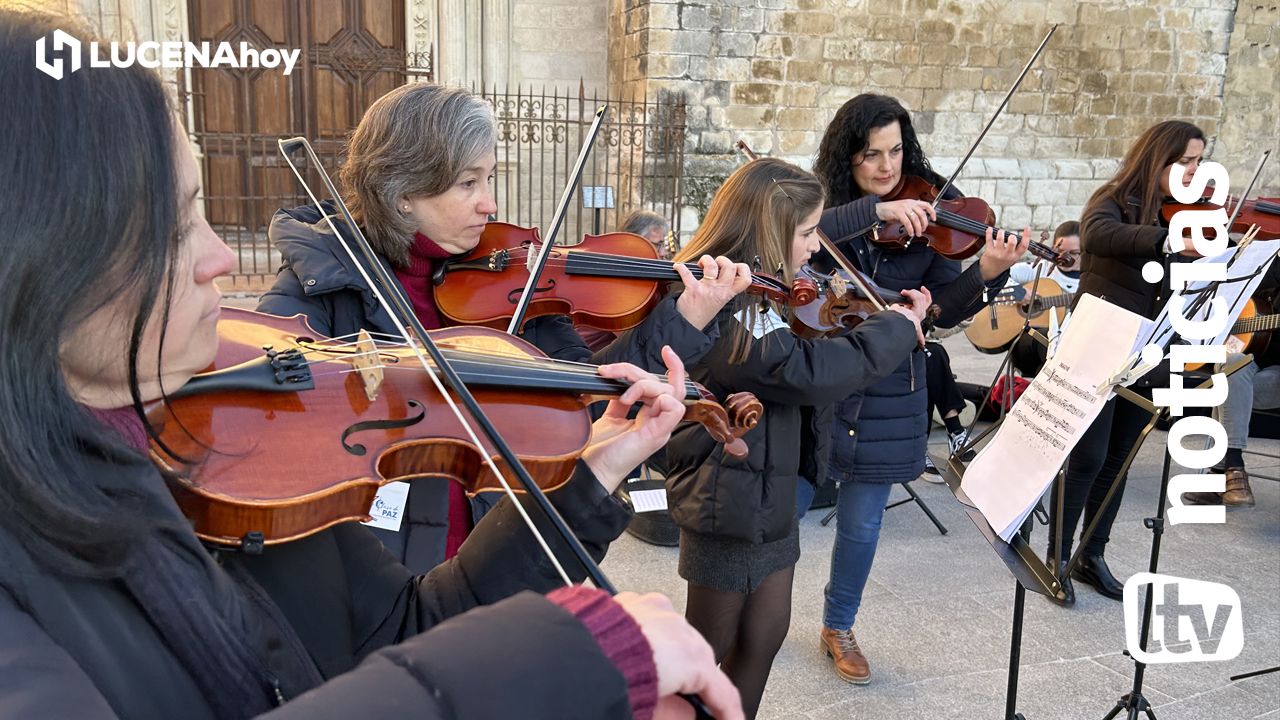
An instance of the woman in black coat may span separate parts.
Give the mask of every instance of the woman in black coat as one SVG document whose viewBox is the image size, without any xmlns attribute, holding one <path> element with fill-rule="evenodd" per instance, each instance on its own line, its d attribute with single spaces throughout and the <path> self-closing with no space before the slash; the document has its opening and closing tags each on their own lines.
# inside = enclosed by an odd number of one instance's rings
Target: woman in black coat
<svg viewBox="0 0 1280 720">
<path fill-rule="evenodd" d="M 875 245 L 863 231 L 877 222 L 903 225 L 914 235 L 921 235 L 936 216 L 929 202 L 907 199 L 885 202 L 880 197 L 890 194 L 905 176 L 916 175 L 940 188 L 944 182 L 929 166 L 906 110 L 892 97 L 864 93 L 846 102 L 828 125 L 815 162 L 815 172 L 828 186 L 827 209 L 822 213 L 821 227 L 857 268 L 888 290 L 927 287 L 942 312 L 935 325 L 946 329 L 975 314 L 1005 284 L 1008 269 L 1026 251 L 1027 230 L 1018 241 L 988 232 L 983 256 L 962 272 L 960 262 L 945 258 L 919 241 L 902 250 Z M 929 429 L 925 353 L 914 353 L 888 376 L 836 404 L 829 474 L 810 478 L 816 482 L 839 481 L 837 527 L 820 641 L 840 677 L 852 683 L 869 683 L 871 671 L 852 631 L 877 546 L 884 506 L 893 484 L 910 482 L 923 472 Z M 799 506 L 806 508 L 813 489 L 804 483 Z M 965 440 L 953 437 L 952 452 Z"/>
<path fill-rule="evenodd" d="M 1202 130 L 1183 121 L 1164 121 L 1144 131 L 1125 156 L 1116 175 L 1096 191 L 1085 208 L 1081 223 L 1081 276 L 1076 298 L 1089 293 L 1151 320 L 1169 299 L 1168 263 L 1199 257 L 1189 246 L 1180 256 L 1169 252 L 1168 231 L 1161 218 L 1161 206 L 1169 195 L 1170 170 L 1175 163 L 1185 165 L 1184 184 L 1189 184 L 1206 148 Z M 1083 512 L 1082 532 L 1097 517 L 1098 526 L 1087 542 L 1073 577 L 1094 587 L 1104 597 L 1121 601 L 1124 584 L 1113 575 L 1103 556 L 1123 494 L 1126 478 L 1116 476 L 1150 415 L 1132 403 L 1113 396 L 1072 451 L 1066 469 L 1064 499 L 1061 515 L 1061 549 L 1057 548 L 1054 532 L 1049 534 L 1047 557 L 1059 557 L 1059 571 L 1063 570 L 1072 553 L 1072 541 Z M 1166 267 L 1163 281 L 1153 284 L 1143 277 L 1142 267 L 1153 260 Z M 1164 374 L 1155 370 L 1133 388 L 1150 398 L 1150 389 Z M 1068 580 L 1064 582 L 1065 600 L 1053 600 L 1067 606 L 1074 604 L 1074 589 Z M 1114 482 L 1119 484 L 1110 503 L 1102 503 Z M 1050 527 L 1056 527 L 1059 513 L 1054 502 Z"/>
<path fill-rule="evenodd" d="M 718 316 L 719 338 L 705 358 L 691 368 L 691 376 L 716 393 L 733 388 L 754 393 L 764 404 L 763 418 L 744 438 L 750 450 L 746 458 L 727 456 L 690 426 L 677 432 L 668 447 L 670 512 L 681 531 L 679 574 L 688 581 L 687 618 L 710 640 L 721 666 L 740 690 L 748 718 L 757 711 L 774 657 L 785 638 L 789 624 L 793 570 L 799 556 L 795 503 L 797 479 L 822 459 L 815 451 L 820 433 L 826 433 L 831 399 L 858 390 L 896 368 L 922 338 L 918 322 L 929 302 L 927 293 L 909 292 L 915 307 L 896 306 L 864 321 L 849 336 L 808 341 L 793 336 L 780 308 L 769 302 L 741 300 Z M 821 184 L 810 174 L 777 159 L 760 159 L 738 168 L 718 191 L 701 226 L 676 260 L 704 253 L 723 255 L 735 260 L 757 259 L 762 267 L 784 267 L 788 281 L 818 248 L 817 229 L 824 194 Z"/>
<path fill-rule="evenodd" d="M 216 356 L 219 297 L 214 278 L 231 270 L 236 257 L 199 214 L 199 171 L 158 76 L 138 66 L 86 69 L 53 81 L 30 63 L 37 40 L 76 27 L 67 18 L 0 10 L 0 95 L 24 99 L 0 109 L 0 126 L 11 146 L 0 158 L 0 220 L 8 229 L 0 238 L 0 419 L 8 429 L 0 464 L 0 716 L 25 717 L 240 719 L 254 716 L 328 718 L 444 718 L 448 717 L 649 718 L 673 707 L 658 701 L 679 691 L 700 692 L 721 717 L 740 717 L 735 691 L 714 666 L 711 650 L 662 598 L 608 595 L 573 585 L 543 597 L 522 589 L 551 590 L 556 579 L 509 503 L 488 516 L 454 560 L 421 577 L 413 577 L 360 525 L 345 523 L 252 556 L 202 547 L 149 457 L 144 404 L 163 401 Z M 671 385 L 622 364 L 599 371 L 632 382 L 629 401 L 610 406 L 571 481 L 552 500 L 597 558 L 624 526 L 629 515 L 610 494 L 625 470 L 662 444 L 683 413 L 673 388 L 683 386 L 679 361 L 670 352 Z M 644 404 L 634 421 L 624 419 L 631 399 Z M 75 32 L 84 46 L 98 38 Z"/>
<path fill-rule="evenodd" d="M 423 326 L 430 331 L 446 324 L 433 303 L 433 272 L 448 258 L 469 253 L 478 243 L 490 215 L 498 210 L 491 182 L 496 171 L 497 126 L 489 103 L 463 89 L 413 82 L 388 92 L 369 107 L 350 139 L 339 181 L 352 214 L 380 258 L 390 267 Z M 303 314 L 314 329 L 330 337 L 343 337 L 361 330 L 396 333 L 390 319 L 361 280 L 358 267 L 340 246 L 316 205 L 278 211 L 270 224 L 269 237 L 285 259 L 272 288 L 262 297 L 257 310 L 281 316 Z M 656 373 L 664 370 L 660 349 L 669 345 L 687 364 L 698 359 L 710 348 L 715 328 L 709 325 L 719 308 L 750 283 L 749 267 L 702 257 L 702 266 L 719 268 L 696 281 L 684 267 L 677 268 L 687 287 L 679 299 L 665 298 L 642 322 L 599 352 L 592 354 L 566 315 L 543 316 L 528 321 L 521 336 L 555 359 L 589 363 L 629 362 Z M 417 483 L 409 489 L 402 527 L 374 531 L 401 561 L 416 572 L 425 572 L 455 552 L 470 525 L 501 498 L 499 492 L 480 493 L 474 500 L 474 514 L 460 486 L 439 482 Z M 336 217 L 335 207 L 325 202 L 324 213 Z"/>
</svg>

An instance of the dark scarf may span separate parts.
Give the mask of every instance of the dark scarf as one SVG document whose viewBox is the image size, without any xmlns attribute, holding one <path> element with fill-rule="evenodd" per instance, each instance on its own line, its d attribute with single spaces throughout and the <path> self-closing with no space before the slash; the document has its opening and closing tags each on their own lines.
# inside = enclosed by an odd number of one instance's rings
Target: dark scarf
<svg viewBox="0 0 1280 720">
<path fill-rule="evenodd" d="M 163 531 L 151 534 L 134 551 L 120 578 L 169 648 L 194 679 L 218 720 L 238 720 L 262 714 L 277 705 L 278 687 L 257 651 L 250 645 L 245 613 L 248 605 L 237 593 L 230 593 L 228 607 L 217 607 L 210 587 L 213 580 L 205 570 L 210 559 L 192 554 L 206 552 L 195 542 Z M 147 436 L 140 419 L 131 407 L 110 410 L 91 410 L 94 416 L 117 432 L 133 448 L 146 453 Z"/>
</svg>

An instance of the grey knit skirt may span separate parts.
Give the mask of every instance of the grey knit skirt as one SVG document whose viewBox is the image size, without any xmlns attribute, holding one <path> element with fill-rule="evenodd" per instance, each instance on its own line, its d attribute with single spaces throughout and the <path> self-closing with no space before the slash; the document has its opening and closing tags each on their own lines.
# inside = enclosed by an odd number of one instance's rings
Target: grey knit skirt
<svg viewBox="0 0 1280 720">
<path fill-rule="evenodd" d="M 798 562 L 800 551 L 797 525 L 793 523 L 790 534 L 781 540 L 760 544 L 710 535 L 698 534 L 681 529 L 678 574 L 692 584 L 707 587 L 717 591 L 747 593 L 754 591 L 769 575 L 794 565 Z"/>
</svg>

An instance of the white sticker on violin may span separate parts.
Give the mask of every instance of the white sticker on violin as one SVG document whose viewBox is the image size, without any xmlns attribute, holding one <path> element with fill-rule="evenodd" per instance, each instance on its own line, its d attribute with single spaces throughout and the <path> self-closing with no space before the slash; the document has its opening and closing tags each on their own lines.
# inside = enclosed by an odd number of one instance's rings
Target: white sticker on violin
<svg viewBox="0 0 1280 720">
<path fill-rule="evenodd" d="M 393 482 L 380 487 L 369 510 L 371 519 L 363 523 L 368 526 L 399 532 L 407 503 L 409 487 L 408 482 Z"/>
<path fill-rule="evenodd" d="M 771 307 L 764 312 L 757 312 L 755 326 L 752 330 L 753 335 L 757 340 L 777 330 L 789 330 L 789 324 L 775 311 Z"/>
</svg>

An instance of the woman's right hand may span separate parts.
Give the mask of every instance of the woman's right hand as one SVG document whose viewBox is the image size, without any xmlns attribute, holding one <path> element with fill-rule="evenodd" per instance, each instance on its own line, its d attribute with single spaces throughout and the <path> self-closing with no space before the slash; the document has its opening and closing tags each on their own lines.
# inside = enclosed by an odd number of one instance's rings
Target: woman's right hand
<svg viewBox="0 0 1280 720">
<path fill-rule="evenodd" d="M 718 720 L 739 720 L 744 718 L 739 691 L 717 666 L 711 646 L 675 609 L 665 596 L 654 593 L 642 595 L 631 592 L 621 592 L 613 598 L 639 625 L 650 646 L 658 676 L 658 703 L 654 716 L 654 720 L 670 720 L 695 717 L 692 707 L 677 694 L 697 694 Z"/>
<path fill-rule="evenodd" d="M 930 291 L 923 286 L 918 290 L 904 289 L 902 294 L 911 301 L 911 305 L 897 304 L 890 305 L 888 309 L 898 312 L 912 321 L 915 327 L 919 346 L 924 347 L 925 339 L 921 323 L 927 315 L 929 308 L 933 305 Z"/>
<path fill-rule="evenodd" d="M 912 199 L 904 199 L 890 202 L 881 202 L 876 204 L 875 209 L 876 215 L 881 221 L 886 223 L 895 222 L 905 226 L 910 235 L 914 237 L 923 236 L 931 220 L 936 222 L 936 211 L 930 203 Z"/>
</svg>

